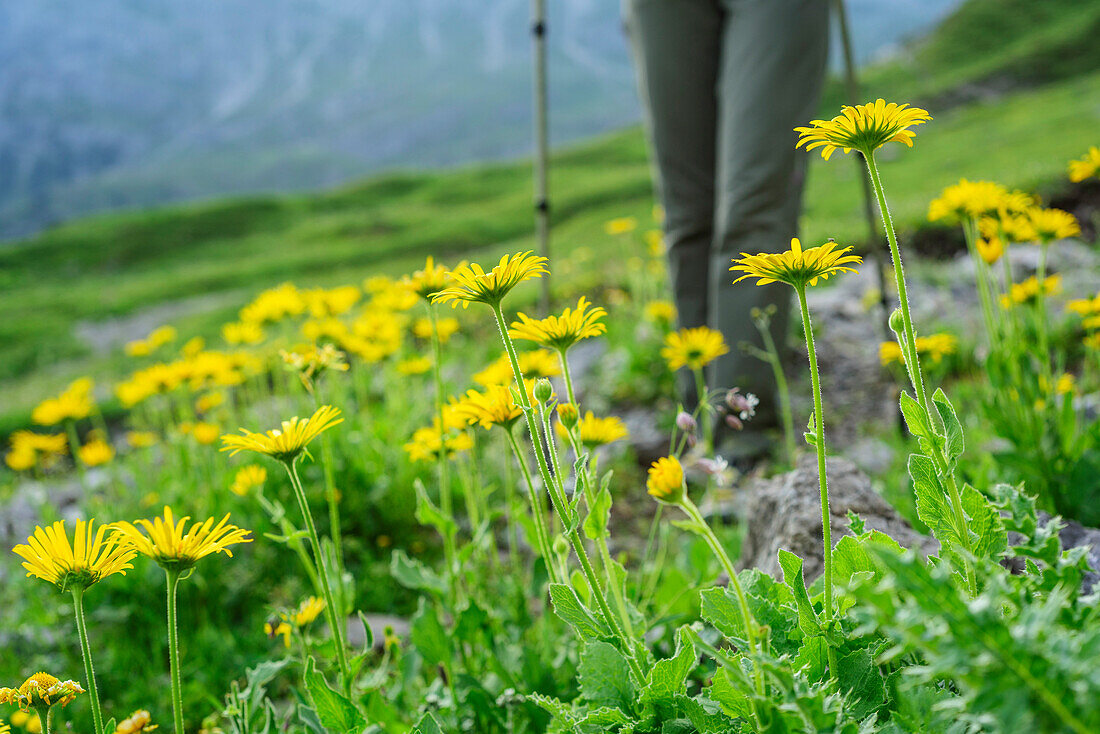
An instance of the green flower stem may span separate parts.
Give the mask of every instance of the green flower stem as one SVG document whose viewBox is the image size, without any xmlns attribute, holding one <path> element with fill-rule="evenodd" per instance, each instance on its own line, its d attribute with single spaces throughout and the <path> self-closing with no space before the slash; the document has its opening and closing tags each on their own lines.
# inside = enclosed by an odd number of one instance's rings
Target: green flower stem
<svg viewBox="0 0 1100 734">
<path fill-rule="evenodd" d="M 515 484 L 514 468 L 511 461 L 504 460 L 505 479 L 504 488 L 506 514 L 506 529 L 509 554 L 516 580 L 522 579 L 523 565 L 519 556 L 518 523 L 519 509 Z"/>
<path fill-rule="evenodd" d="M 80 641 L 93 717 L 96 734 L 101 734 L 103 730 L 103 716 L 95 677 L 87 631 L 86 621 L 83 603 L 83 596 L 86 588 L 76 583 L 72 588 L 72 593 L 78 634 Z"/>
<path fill-rule="evenodd" d="M 52 730 L 52 706 L 50 705 L 42 704 L 33 706 L 39 718 L 44 734 L 51 734 Z"/>
<path fill-rule="evenodd" d="M 179 569 L 165 569 L 167 580 L 167 619 L 169 650 L 170 670 L 174 725 L 176 734 L 185 734 L 179 658 L 177 611 L 177 589 L 181 574 Z"/>
<path fill-rule="evenodd" d="M 280 505 L 277 509 L 262 493 L 257 493 L 257 499 L 273 523 L 279 525 L 282 532 L 288 539 L 287 543 L 296 553 L 311 582 L 313 588 L 317 594 L 321 594 L 321 588 L 316 569 L 299 538 L 293 536 L 297 535 L 298 530 L 289 520 L 286 516 L 285 511 Z"/>
<path fill-rule="evenodd" d="M 567 392 L 569 403 L 579 408 L 576 400 L 573 381 L 572 379 L 566 352 L 564 349 L 559 349 L 558 354 L 562 369 L 563 377 Z"/>
<path fill-rule="evenodd" d="M 988 340 L 991 346 L 996 342 L 998 333 L 995 329 L 995 322 L 993 314 L 987 268 L 977 249 L 976 243 L 977 237 L 976 222 L 971 218 L 963 222 L 964 237 L 975 271 L 976 286 L 978 293 Z"/>
<path fill-rule="evenodd" d="M 558 583 L 559 579 L 550 542 L 541 500 L 535 486 L 528 466 L 517 440 L 509 427 L 505 427 L 505 431 L 514 454 L 521 468 L 528 490 L 536 533 L 536 539 L 540 554 L 544 559 L 551 583 Z"/>
<path fill-rule="evenodd" d="M 824 577 L 824 615 L 826 627 L 831 626 L 834 614 L 833 595 L 833 570 L 831 534 L 831 519 L 827 481 L 825 428 L 819 371 L 811 321 L 804 287 L 796 288 L 798 297 L 807 347 L 813 393 L 817 459 L 819 479 L 820 503 L 822 522 Z M 827 644 L 827 650 L 831 676 L 835 679 L 837 675 L 837 666 L 836 653 L 832 646 Z"/>
<path fill-rule="evenodd" d="M 435 385 L 437 418 L 439 423 L 441 446 L 438 459 L 440 510 L 448 518 L 453 520 L 453 498 L 449 475 L 449 464 L 447 456 L 444 420 L 444 387 L 441 368 L 441 347 L 439 339 L 435 306 L 429 301 L 426 305 L 432 333 L 431 339 L 433 355 L 433 376 Z M 455 560 L 457 553 L 453 535 L 444 533 L 444 551 L 449 575 L 455 574 Z"/>
<path fill-rule="evenodd" d="M 566 499 L 555 492 L 557 486 L 551 476 L 542 447 L 542 439 L 533 407 L 527 395 L 515 348 L 509 336 L 501 305 L 497 302 L 493 307 L 499 330 L 518 385 L 517 392 L 535 450 L 536 459 L 544 485 L 550 492 L 552 502 L 564 531 L 569 529 Z M 593 598 L 609 627 L 619 639 L 621 649 L 632 671 L 641 683 L 646 677 L 634 655 L 633 648 L 620 627 L 603 594 L 577 529 L 573 527 L 567 534 L 579 562 Z"/>
<path fill-rule="evenodd" d="M 709 455 L 713 450 L 713 429 L 712 420 L 709 414 L 709 406 L 708 393 L 702 367 L 695 367 L 693 373 L 698 401 L 698 412 L 703 431 L 703 443 L 704 455 Z"/>
<path fill-rule="evenodd" d="M 291 479 L 292 486 L 304 520 L 311 547 L 319 573 L 320 584 L 325 603 L 326 618 L 331 629 L 336 647 L 338 663 L 345 682 L 345 686 L 350 686 L 351 679 L 344 637 L 344 627 L 341 621 L 341 613 L 335 604 L 335 599 L 330 582 L 330 576 L 305 493 L 296 469 L 295 460 L 283 462 Z"/>
<path fill-rule="evenodd" d="M 936 424 L 929 407 L 923 377 L 915 345 L 915 334 L 911 318 L 903 267 L 900 252 L 880 177 L 872 152 L 864 152 L 864 158 L 878 202 L 886 233 L 894 267 L 894 274 L 902 315 L 904 339 L 903 350 L 907 355 L 906 365 L 918 402 L 930 427 Z M 958 487 L 953 473 L 948 471 L 948 464 L 940 449 L 932 440 L 933 460 L 940 472 L 946 479 L 958 534 L 963 540 L 963 548 L 972 554 L 972 545 Z M 977 589 L 975 574 L 971 561 L 967 558 L 964 563 L 969 590 L 972 596 L 976 595 Z"/>
<path fill-rule="evenodd" d="M 81 445 L 77 433 L 75 423 L 70 417 L 65 420 L 66 432 L 69 444 L 70 454 L 74 464 L 77 467 L 83 486 L 86 469 L 79 457 L 79 449 Z"/>
<path fill-rule="evenodd" d="M 333 462 L 331 444 L 328 434 L 323 434 L 319 437 L 321 442 L 322 463 L 330 525 L 330 535 L 334 546 L 337 562 L 341 570 L 343 569 L 343 559 L 341 522 L 333 469 Z M 314 388 L 315 408 L 319 408 L 324 404 L 319 379 Z"/>
<path fill-rule="evenodd" d="M 1049 343 L 1047 323 L 1048 317 L 1046 303 L 1045 287 L 1047 254 L 1049 249 L 1049 242 L 1040 242 L 1040 254 L 1036 272 L 1036 279 L 1039 286 L 1036 305 L 1037 321 L 1037 328 L 1039 339 L 1039 346 L 1040 362 L 1043 373 L 1049 381 L 1051 374 L 1048 343 Z"/>
<path fill-rule="evenodd" d="M 784 434 L 785 448 L 788 464 L 794 467 L 796 447 L 789 388 L 777 348 L 769 328 L 761 328 L 757 328 L 761 334 L 776 383 Z"/>
<path fill-rule="evenodd" d="M 750 652 L 755 656 L 759 653 L 758 624 L 748 604 L 747 599 L 733 563 L 721 543 L 692 500 L 685 494 L 679 506 L 692 521 L 705 541 L 719 561 L 727 575 L 736 595 L 740 612 L 745 624 L 746 635 Z M 764 679 L 757 660 L 753 660 L 754 678 L 758 694 L 764 694 Z"/>
</svg>

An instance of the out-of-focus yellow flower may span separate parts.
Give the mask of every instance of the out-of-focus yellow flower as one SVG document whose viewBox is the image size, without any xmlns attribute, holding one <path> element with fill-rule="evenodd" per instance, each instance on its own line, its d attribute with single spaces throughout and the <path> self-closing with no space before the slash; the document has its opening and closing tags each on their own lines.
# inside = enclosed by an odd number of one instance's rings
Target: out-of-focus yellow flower
<svg viewBox="0 0 1100 734">
<path fill-rule="evenodd" d="M 265 338 L 265 333 L 260 323 L 252 321 L 239 321 L 224 324 L 221 329 L 223 338 L 230 345 L 253 345 L 261 343 Z"/>
<path fill-rule="evenodd" d="M 205 339 L 199 336 L 195 336 L 186 342 L 181 349 L 181 355 L 186 359 L 192 358 L 204 351 L 206 344 Z"/>
<path fill-rule="evenodd" d="M 675 456 L 663 457 L 652 463 L 648 471 L 647 492 L 660 501 L 674 504 L 685 495 L 683 467 Z"/>
<path fill-rule="evenodd" d="M 1057 379 L 1055 386 L 1055 392 L 1059 395 L 1073 394 L 1076 388 L 1076 382 L 1074 374 L 1064 373 Z"/>
<path fill-rule="evenodd" d="M 665 338 L 665 345 L 660 353 L 673 371 L 686 367 L 692 370 L 699 369 L 729 351 L 721 332 L 705 326 L 686 328 L 668 334 Z"/>
<path fill-rule="evenodd" d="M 979 255 L 984 262 L 991 265 L 995 263 L 1001 258 L 1004 253 L 1004 247 L 1001 241 L 998 237 L 994 237 L 987 239 L 978 238 L 975 245 Z"/>
<path fill-rule="evenodd" d="M 142 732 L 148 732 L 159 728 L 151 723 L 151 715 L 149 711 L 145 710 L 139 710 L 134 712 L 127 718 L 118 723 L 113 734 L 138 734 Z"/>
<path fill-rule="evenodd" d="M 215 424 L 204 422 L 194 423 L 191 434 L 198 443 L 204 445 L 210 445 L 217 441 L 221 429 Z"/>
<path fill-rule="evenodd" d="M 397 363 L 396 368 L 399 374 L 408 376 L 424 374 L 428 372 L 432 366 L 432 361 L 426 357 L 420 356 L 403 360 Z"/>
<path fill-rule="evenodd" d="M 947 333 L 938 333 L 933 335 L 916 337 L 916 345 L 918 354 L 922 359 L 926 358 L 932 364 L 940 364 L 946 355 L 954 354 L 957 350 L 957 339 L 954 335 Z M 894 363 L 901 365 L 905 365 L 905 358 L 899 344 L 895 341 L 885 341 L 880 344 L 879 352 L 881 365 L 885 366 Z"/>
<path fill-rule="evenodd" d="M 559 359 L 552 353 L 541 349 L 537 349 L 519 353 L 518 360 L 520 370 L 525 379 L 547 378 L 559 375 L 561 371 Z M 476 383 L 484 387 L 495 385 L 502 385 L 507 386 L 514 383 L 514 373 L 507 355 L 503 353 L 500 357 L 483 370 L 475 374 L 472 379 Z"/>
<path fill-rule="evenodd" d="M 560 315 L 550 315 L 541 319 L 533 319 L 522 312 L 517 314 L 518 321 L 513 322 L 509 330 L 509 335 L 515 339 L 532 341 L 542 346 L 563 352 L 582 339 L 598 336 L 606 332 L 606 326 L 600 321 L 608 313 L 602 307 L 594 307 L 583 295 L 579 300 L 575 309 L 567 308 Z"/>
<path fill-rule="evenodd" d="M 196 410 L 201 413 L 205 413 L 223 404 L 225 400 L 225 396 L 224 392 L 218 391 L 212 391 L 201 396 L 196 400 L 195 405 Z"/>
<path fill-rule="evenodd" d="M 761 286 L 776 282 L 783 282 L 799 290 L 815 285 L 819 279 L 825 280 L 834 274 L 842 272 L 859 273 L 847 265 L 862 263 L 862 257 L 847 254 L 853 247 L 837 249 L 838 245 L 831 241 L 819 246 L 803 249 L 798 238 L 792 238 L 790 250 L 778 254 L 764 253 L 753 255 L 742 253 L 742 257 L 734 261 L 730 271 L 744 273 L 734 283 L 750 278 L 757 278 L 757 285 Z"/>
<path fill-rule="evenodd" d="M 84 378 L 72 382 L 57 398 L 49 398 L 41 402 L 32 412 L 32 420 L 35 424 L 47 426 L 55 425 L 66 420 L 77 420 L 87 417 L 91 412 L 94 406 L 91 394 L 92 384 L 90 379 Z"/>
<path fill-rule="evenodd" d="M 638 222 L 636 218 L 632 216 L 627 216 L 608 220 L 604 225 L 604 230 L 606 234 L 614 236 L 625 234 L 632 232 L 637 228 Z"/>
<path fill-rule="evenodd" d="M 1055 240 L 1069 238 L 1080 234 L 1080 228 L 1076 219 L 1072 214 L 1059 209 L 1034 207 L 1025 213 L 1038 241 L 1045 245 Z"/>
<path fill-rule="evenodd" d="M 286 621 L 277 622 L 267 621 L 264 625 L 264 631 L 266 636 L 270 639 L 274 639 L 279 636 L 283 636 L 284 645 L 287 649 L 291 646 L 292 627 Z"/>
<path fill-rule="evenodd" d="M 328 289 L 319 288 L 302 291 L 301 295 L 310 314 L 315 318 L 327 318 L 339 316 L 351 310 L 361 297 L 361 291 L 353 285 L 346 285 Z"/>
<path fill-rule="evenodd" d="M 55 463 L 57 459 L 66 454 L 68 450 L 66 434 L 41 434 L 26 430 L 16 430 L 11 436 L 10 440 L 11 452 L 4 458 L 7 465 L 15 471 L 26 471 L 41 463 L 42 468 L 49 468 Z"/>
<path fill-rule="evenodd" d="M 1100 170 L 1100 147 L 1092 146 L 1082 159 L 1070 161 L 1068 165 L 1068 173 L 1070 181 L 1075 182 L 1080 182 L 1097 175 Z"/>
<path fill-rule="evenodd" d="M 1001 296 L 1001 304 L 1004 309 L 1009 309 L 1014 305 L 1035 302 L 1041 294 L 1043 297 L 1060 294 L 1062 288 L 1061 275 L 1055 274 L 1045 278 L 1041 285 L 1034 275 L 1021 282 L 1012 284 L 1009 293 Z"/>
<path fill-rule="evenodd" d="M 69 542 L 64 521 L 58 521 L 45 528 L 38 526 L 24 544 L 16 545 L 12 551 L 21 557 L 28 576 L 35 576 L 51 583 L 64 591 L 74 587 L 86 588 L 106 577 L 133 568 L 130 562 L 136 554 L 126 545 L 118 543 L 115 537 L 106 538 L 105 534 L 109 526 L 101 525 L 96 531 L 94 519 L 89 521 L 77 520 L 73 543 Z"/>
<path fill-rule="evenodd" d="M 170 507 L 164 506 L 163 517 L 156 517 L 152 520 L 140 519 L 134 523 L 120 522 L 114 525 L 116 536 L 123 547 L 130 548 L 150 558 L 163 567 L 182 571 L 192 566 L 206 556 L 220 552 L 232 558 L 231 545 L 253 542 L 249 532 L 229 523 L 228 513 L 216 525 L 213 517 L 187 527 L 188 515 L 176 521 Z"/>
<path fill-rule="evenodd" d="M 340 371 L 346 371 L 350 368 L 345 359 L 345 355 L 331 344 L 326 343 L 321 348 L 314 344 L 296 346 L 291 351 L 281 350 L 280 354 L 287 368 L 296 372 L 304 387 L 312 394 L 314 380 L 327 371 L 331 370 Z"/>
<path fill-rule="evenodd" d="M 932 120 L 927 111 L 905 104 L 887 103 L 881 98 L 874 102 L 861 105 L 842 107 L 841 114 L 829 120 L 813 120 L 808 127 L 795 127 L 800 136 L 795 148 L 804 146 L 807 151 L 820 147 L 822 157 L 827 161 L 835 150 L 840 149 L 845 153 L 858 150 L 869 156 L 877 149 L 889 142 L 900 142 L 911 148 L 915 133 L 908 128 Z"/>
<path fill-rule="evenodd" d="M 656 258 L 662 257 L 665 253 L 666 249 L 664 241 L 664 237 L 662 231 L 658 229 L 652 229 L 645 232 L 644 237 L 650 256 Z"/>
<path fill-rule="evenodd" d="M 504 297 L 518 284 L 529 279 L 540 277 L 549 272 L 546 266 L 548 262 L 547 258 L 533 255 L 531 251 L 503 256 L 498 264 L 487 272 L 477 263 L 461 265 L 450 273 L 451 281 L 447 287 L 432 296 L 432 303 L 441 303 L 450 302 L 454 307 L 461 303 L 465 308 L 472 302 L 480 302 L 494 307 L 498 306 Z"/>
<path fill-rule="evenodd" d="M 299 606 L 283 617 L 285 619 L 300 628 L 304 627 L 315 621 L 325 608 L 325 604 L 323 600 L 314 596 L 310 596 L 298 605 Z"/>
<path fill-rule="evenodd" d="M 8 467 L 14 471 L 28 471 L 34 468 L 37 463 L 37 456 L 33 450 L 25 449 L 12 449 L 9 453 L 5 455 L 5 462 Z"/>
<path fill-rule="evenodd" d="M 267 478 L 267 470 L 261 466 L 253 464 L 245 466 L 238 470 L 230 487 L 230 490 L 239 496 L 245 496 L 253 490 L 262 487 Z"/>
<path fill-rule="evenodd" d="M 1084 337 L 1082 344 L 1088 349 L 1100 350 L 1100 329 Z"/>
<path fill-rule="evenodd" d="M 441 344 L 447 343 L 453 334 L 457 332 L 459 328 L 459 324 L 458 320 L 452 317 L 436 318 L 436 328 L 438 333 L 438 337 Z M 413 324 L 412 329 L 414 336 L 425 341 L 430 340 L 432 336 L 432 330 L 431 319 L 424 317 L 420 317 Z"/>
<path fill-rule="evenodd" d="M 929 203 L 928 220 L 934 222 L 942 220 L 953 223 L 969 218 L 977 218 L 1011 204 L 1016 207 L 1016 199 L 1009 199 L 1009 192 L 1004 186 L 990 181 L 973 181 L 963 178 L 957 183 L 945 187 L 940 196 Z"/>
<path fill-rule="evenodd" d="M 438 426 L 420 428 L 415 431 L 410 441 L 403 446 L 411 461 L 438 461 L 441 450 L 445 451 L 447 459 L 458 453 L 472 449 L 474 445 L 473 439 L 468 432 L 464 431 L 446 437 L 445 444 Z"/>
<path fill-rule="evenodd" d="M 156 433 L 149 431 L 127 431 L 126 436 L 127 444 L 132 448 L 138 449 L 151 447 L 157 443 L 159 439 Z"/>
<path fill-rule="evenodd" d="M 1100 313 L 1100 291 L 1094 297 L 1070 300 L 1065 307 L 1067 311 L 1074 313 L 1082 317 L 1086 317 L 1091 315 Z"/>
<path fill-rule="evenodd" d="M 430 302 L 433 295 L 443 290 L 449 282 L 449 271 L 445 266 L 435 263 L 432 257 L 428 255 L 424 268 L 406 276 L 401 283 L 422 298 Z"/>
<path fill-rule="evenodd" d="M 100 438 L 96 438 L 82 445 L 78 450 L 78 457 L 81 463 L 86 466 L 91 467 L 99 466 L 110 462 L 114 457 L 115 452 L 111 444 Z"/>
<path fill-rule="evenodd" d="M 284 462 L 294 461 L 314 438 L 325 430 L 342 422 L 339 409 L 326 405 L 318 408 L 310 418 L 302 420 L 296 416 L 281 423 L 280 429 L 272 429 L 260 434 L 241 428 L 242 435 L 229 434 L 222 437 L 222 451 L 230 451 L 232 456 L 245 449 L 263 454 Z"/>
<path fill-rule="evenodd" d="M 669 325 L 676 319 L 676 308 L 671 302 L 664 300 L 655 300 L 648 303 L 645 308 L 645 319 L 661 325 Z"/>
<path fill-rule="evenodd" d="M 306 304 L 299 290 L 292 283 L 284 283 L 276 287 L 263 291 L 250 303 L 241 309 L 239 315 L 240 321 L 261 324 L 278 322 L 290 316 L 296 316 L 305 312 Z"/>
<path fill-rule="evenodd" d="M 124 346 L 124 351 L 128 357 L 143 357 L 148 356 L 154 351 L 149 342 L 143 339 L 128 341 Z"/>
</svg>

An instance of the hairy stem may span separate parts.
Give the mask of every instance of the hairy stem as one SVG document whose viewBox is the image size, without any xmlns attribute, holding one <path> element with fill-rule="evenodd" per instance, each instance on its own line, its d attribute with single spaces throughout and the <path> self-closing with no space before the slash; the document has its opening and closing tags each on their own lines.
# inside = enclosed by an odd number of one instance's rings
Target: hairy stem
<svg viewBox="0 0 1100 734">
<path fill-rule="evenodd" d="M 87 631 L 86 621 L 83 603 L 83 596 L 86 588 L 76 583 L 71 590 L 74 602 L 74 609 L 80 642 L 96 734 L 101 734 L 103 730 L 103 721 L 102 710 L 95 677 Z"/>
<path fill-rule="evenodd" d="M 166 570 L 167 588 L 167 618 L 171 687 L 174 725 L 176 734 L 185 734 L 179 656 L 177 610 L 177 589 L 181 572 L 177 570 Z"/>
</svg>

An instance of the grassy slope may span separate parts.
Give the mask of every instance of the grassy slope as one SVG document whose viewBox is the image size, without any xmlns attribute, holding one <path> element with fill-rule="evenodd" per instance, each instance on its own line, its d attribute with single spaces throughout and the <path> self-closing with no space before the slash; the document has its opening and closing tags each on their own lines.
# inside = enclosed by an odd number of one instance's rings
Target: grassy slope
<svg viewBox="0 0 1100 734">
<path fill-rule="evenodd" d="M 306 285 L 353 282 L 372 272 L 404 272 L 428 254 L 449 257 L 531 247 L 529 165 L 514 163 L 435 173 L 395 174 L 322 194 L 232 200 L 77 221 L 0 251 L 0 309 L 9 317 L 0 322 L 0 430 L 25 420 L 28 409 L 78 372 L 115 377 L 124 369 L 117 343 L 102 342 L 96 352 L 73 325 L 101 323 L 190 297 L 208 297 L 171 319 L 188 331 L 210 334 L 254 291 L 289 278 Z M 913 52 L 913 59 L 872 69 L 865 75 L 867 94 L 909 99 L 944 97 L 948 90 L 1012 69 L 1033 82 L 1062 78 L 1043 87 L 949 109 L 919 133 L 916 150 L 891 149 L 882 155 L 893 211 L 904 228 L 920 222 L 930 197 L 958 177 L 995 178 L 1013 186 L 1030 187 L 1063 177 L 1065 161 L 1098 141 L 1100 73 L 1071 73 L 1099 66 L 1083 42 L 1100 21 L 1100 1 L 972 0 Z M 555 155 L 552 171 L 556 250 L 607 243 L 598 225 L 607 218 L 631 213 L 647 217 L 652 199 L 643 137 L 632 129 Z M 856 166 L 851 161 L 815 162 L 807 194 L 803 235 L 812 242 L 827 237 L 853 241 L 863 238 Z M 825 104 L 839 104 L 835 85 Z"/>
</svg>

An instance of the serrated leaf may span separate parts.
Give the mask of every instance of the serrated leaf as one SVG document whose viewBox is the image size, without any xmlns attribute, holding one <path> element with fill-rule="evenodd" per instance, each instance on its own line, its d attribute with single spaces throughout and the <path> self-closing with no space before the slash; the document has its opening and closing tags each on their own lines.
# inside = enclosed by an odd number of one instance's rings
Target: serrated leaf
<svg viewBox="0 0 1100 734">
<path fill-rule="evenodd" d="M 862 719 L 874 713 L 886 703 L 885 682 L 869 650 L 864 648 L 856 650 L 838 659 L 838 682 L 840 689 L 848 694 L 849 698 L 846 710 L 854 719 Z"/>
<path fill-rule="evenodd" d="M 411 558 L 402 550 L 397 550 L 391 555 L 390 573 L 399 584 L 406 588 L 414 590 L 425 590 L 442 596 L 447 592 L 447 586 L 442 578 L 419 561 Z"/>
<path fill-rule="evenodd" d="M 629 665 L 618 649 L 608 643 L 600 641 L 588 642 L 582 653 L 578 673 L 579 684 L 583 697 L 595 707 L 614 707 L 630 712 L 635 695 L 635 688 L 631 679 Z"/>
<path fill-rule="evenodd" d="M 549 592 L 555 614 L 565 622 L 573 627 L 583 639 L 598 639 L 610 636 L 610 631 L 604 622 L 592 614 L 582 603 L 573 588 L 564 584 L 549 584 Z"/>
<path fill-rule="evenodd" d="M 712 685 L 706 691 L 709 698 L 718 703 L 724 713 L 728 716 L 741 718 L 747 720 L 752 717 L 752 705 L 748 693 L 751 689 L 746 680 L 734 680 L 728 667 L 720 667 L 714 676 Z"/>
<path fill-rule="evenodd" d="M 578 726 L 593 726 L 600 727 L 600 731 L 613 731 L 612 727 L 618 727 L 633 721 L 623 711 L 617 708 L 609 707 L 601 707 L 589 712 L 583 719 L 578 722 Z"/>
<path fill-rule="evenodd" d="M 311 703 L 321 724 L 330 731 L 345 734 L 361 730 L 366 724 L 366 720 L 350 700 L 330 687 L 322 675 L 316 669 L 314 660 L 312 656 L 307 659 L 303 679 Z"/>
<path fill-rule="evenodd" d="M 414 726 L 413 730 L 413 734 L 443 734 L 443 730 L 441 725 L 432 712 L 424 712 L 423 715 Z"/>
<path fill-rule="evenodd" d="M 905 391 L 902 391 L 899 400 L 899 406 L 906 424 L 911 434 L 918 438 L 929 439 L 931 432 L 925 413 L 918 402 Z"/>
<path fill-rule="evenodd" d="M 700 591 L 700 617 L 713 626 L 727 638 L 738 643 L 739 648 L 747 645 L 747 637 L 745 621 L 738 605 L 731 592 L 722 587 L 714 587 Z"/>
<path fill-rule="evenodd" d="M 610 491 L 606 488 L 601 488 L 597 493 L 586 517 L 583 527 L 585 534 L 588 538 L 593 539 L 606 535 L 612 501 Z"/>
<path fill-rule="evenodd" d="M 678 630 L 676 653 L 670 658 L 657 661 L 651 669 L 647 686 L 642 695 L 642 701 L 653 701 L 664 698 L 670 698 L 675 694 L 685 692 L 685 680 L 698 661 L 693 640 L 685 625 Z"/>
<path fill-rule="evenodd" d="M 1007 533 L 999 513 L 990 500 L 967 483 L 963 489 L 961 500 L 963 509 L 969 519 L 968 528 L 973 537 L 972 554 L 978 558 L 988 558 L 997 560 L 1007 547 Z"/>
<path fill-rule="evenodd" d="M 839 585 L 846 585 L 855 574 L 870 574 L 871 578 L 877 579 L 881 577 L 883 569 L 876 556 L 868 551 L 868 547 L 873 545 L 880 552 L 893 551 L 899 555 L 904 551 L 893 538 L 878 531 L 872 531 L 861 537 L 843 536 L 834 548 L 833 557 L 834 581 Z"/>
<path fill-rule="evenodd" d="M 908 463 L 908 469 L 913 482 L 918 516 L 929 528 L 936 539 L 946 546 L 959 543 L 960 539 L 955 528 L 951 511 L 946 495 L 931 459 L 921 454 L 911 454 Z"/>
<path fill-rule="evenodd" d="M 963 430 L 956 413 L 952 405 L 942 389 L 937 388 L 933 396 L 933 403 L 945 427 L 946 437 L 944 448 L 950 462 L 954 462 L 964 452 L 965 444 Z"/>
<path fill-rule="evenodd" d="M 810 636 L 822 634 L 822 628 L 809 598 L 804 579 L 803 570 L 803 559 L 788 551 L 780 549 L 778 553 L 778 560 L 784 574 L 784 582 L 793 594 L 798 613 L 799 627 L 805 635 Z"/>
</svg>

